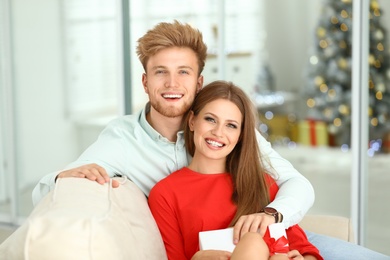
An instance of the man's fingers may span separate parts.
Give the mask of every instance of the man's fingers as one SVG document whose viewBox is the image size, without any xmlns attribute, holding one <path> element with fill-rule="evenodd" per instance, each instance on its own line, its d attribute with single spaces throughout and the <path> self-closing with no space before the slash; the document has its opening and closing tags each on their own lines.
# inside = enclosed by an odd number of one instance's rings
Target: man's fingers
<svg viewBox="0 0 390 260">
<path fill-rule="evenodd" d="M 101 184 L 105 184 L 103 183 L 110 181 L 108 179 L 106 182 L 104 175 L 106 175 L 105 170 L 104 173 L 101 169 L 97 168 L 91 168 L 87 170 L 88 172 L 87 178 L 91 180 L 93 180 Z"/>
<path fill-rule="evenodd" d="M 243 235 L 241 234 L 243 231 L 243 226 L 245 222 L 245 220 L 247 216 L 241 216 L 236 223 L 233 228 L 233 243 L 236 244 L 239 242 L 240 238 Z"/>
<path fill-rule="evenodd" d="M 118 181 L 114 180 L 112 180 L 112 187 L 115 188 L 119 187 L 120 183 Z"/>
<path fill-rule="evenodd" d="M 107 173 L 104 168 L 96 164 L 88 164 L 82 166 L 67 170 L 60 173 L 57 177 L 60 178 L 73 177 L 82 178 L 86 178 L 92 181 L 95 181 L 101 184 L 108 183 L 110 179 Z M 119 182 L 118 185 L 119 187 Z"/>
<path fill-rule="evenodd" d="M 57 175 L 57 178 L 63 178 L 72 177 L 81 178 L 85 178 L 92 181 L 96 181 L 97 183 L 102 184 L 106 183 L 110 181 L 110 177 L 109 176 L 104 168 L 96 164 L 88 164 L 82 166 L 64 171 Z M 118 181 L 114 180 L 112 182 L 112 187 L 115 188 L 119 187 L 120 183 Z"/>
<path fill-rule="evenodd" d="M 260 225 L 258 230 L 261 236 L 264 236 L 267 230 L 268 224 L 264 222 L 263 221 Z"/>
<path fill-rule="evenodd" d="M 269 225 L 275 222 L 272 216 L 267 215 L 263 213 L 256 213 L 254 214 L 253 214 L 241 216 L 234 226 L 233 231 L 233 240 L 234 244 L 237 244 L 240 239 L 248 232 L 259 232 L 263 237 L 266 232 L 268 225 Z"/>
</svg>

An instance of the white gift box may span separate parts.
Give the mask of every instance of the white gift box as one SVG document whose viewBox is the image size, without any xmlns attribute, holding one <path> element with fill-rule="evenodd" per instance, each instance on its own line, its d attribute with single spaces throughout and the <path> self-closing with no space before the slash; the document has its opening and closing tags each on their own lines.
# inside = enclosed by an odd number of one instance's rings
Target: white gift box
<svg viewBox="0 0 390 260">
<path fill-rule="evenodd" d="M 222 250 L 226 251 L 233 252 L 235 246 L 233 242 L 233 228 L 229 228 L 225 229 L 199 232 L 199 244 L 200 250 L 206 250 L 210 249 L 217 250 Z"/>
<path fill-rule="evenodd" d="M 233 228 L 228 228 L 224 229 L 208 231 L 199 232 L 199 244 L 200 250 L 206 250 L 210 249 L 217 250 L 222 250 L 226 251 L 233 252 L 235 246 L 233 242 Z M 285 229 L 284 224 L 280 223 L 276 223 L 268 226 L 269 231 L 270 233 L 270 237 L 276 240 L 283 236 L 287 238 Z"/>
</svg>

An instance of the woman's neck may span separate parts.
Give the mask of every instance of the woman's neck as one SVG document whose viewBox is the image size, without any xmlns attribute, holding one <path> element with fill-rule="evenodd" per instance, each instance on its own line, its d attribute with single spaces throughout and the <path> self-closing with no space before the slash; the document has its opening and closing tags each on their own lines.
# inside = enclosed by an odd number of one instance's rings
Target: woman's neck
<svg viewBox="0 0 390 260">
<path fill-rule="evenodd" d="M 220 159 L 213 159 L 202 157 L 202 158 L 195 153 L 194 157 L 193 158 L 188 167 L 190 169 L 196 172 L 198 172 L 204 174 L 210 174 L 225 173 L 226 171 L 226 158 Z"/>
</svg>

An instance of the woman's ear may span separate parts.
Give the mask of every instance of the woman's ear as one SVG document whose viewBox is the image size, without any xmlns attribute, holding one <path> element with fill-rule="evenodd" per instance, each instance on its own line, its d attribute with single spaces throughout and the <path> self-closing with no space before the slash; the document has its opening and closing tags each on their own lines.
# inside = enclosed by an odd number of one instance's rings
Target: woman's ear
<svg viewBox="0 0 390 260">
<path fill-rule="evenodd" d="M 194 131 L 194 123 L 195 119 L 194 112 L 192 111 L 188 112 L 190 113 L 189 116 L 188 124 L 190 131 Z"/>
</svg>

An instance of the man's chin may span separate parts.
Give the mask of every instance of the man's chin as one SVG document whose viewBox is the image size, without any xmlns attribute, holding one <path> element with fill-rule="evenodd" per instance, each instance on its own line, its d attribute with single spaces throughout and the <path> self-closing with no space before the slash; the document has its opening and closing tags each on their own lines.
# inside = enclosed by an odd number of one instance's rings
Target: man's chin
<svg viewBox="0 0 390 260">
<path fill-rule="evenodd" d="M 182 111 L 166 111 L 163 113 L 161 114 L 164 115 L 164 116 L 169 118 L 173 118 L 184 117 L 182 116 L 186 113 Z"/>
<path fill-rule="evenodd" d="M 163 105 L 157 106 L 153 106 L 153 103 L 152 105 L 153 107 L 157 112 L 166 117 L 171 118 L 183 117 L 187 112 L 190 108 L 190 106 L 185 106 L 181 105 L 180 107 L 170 106 L 161 106 Z"/>
</svg>

